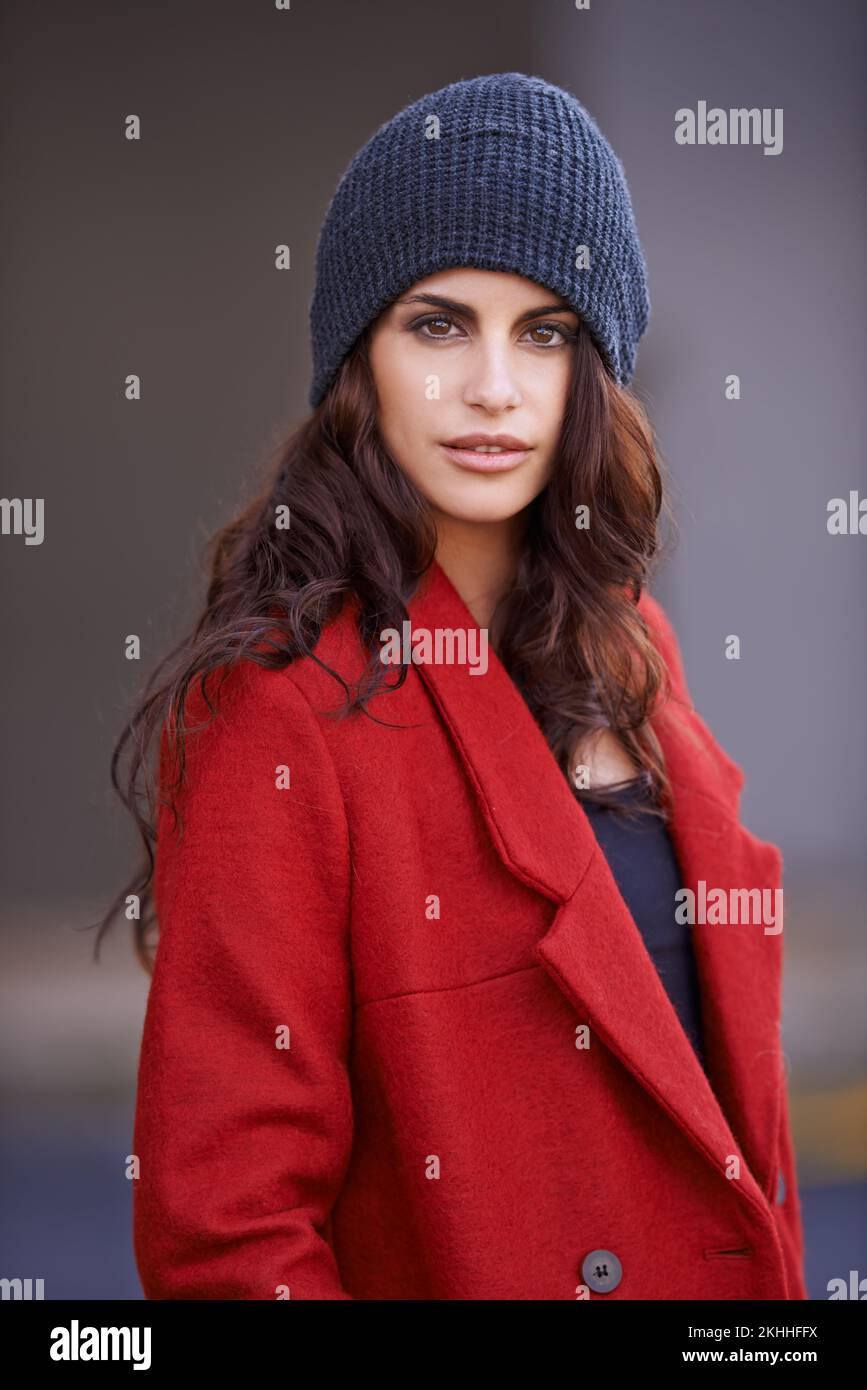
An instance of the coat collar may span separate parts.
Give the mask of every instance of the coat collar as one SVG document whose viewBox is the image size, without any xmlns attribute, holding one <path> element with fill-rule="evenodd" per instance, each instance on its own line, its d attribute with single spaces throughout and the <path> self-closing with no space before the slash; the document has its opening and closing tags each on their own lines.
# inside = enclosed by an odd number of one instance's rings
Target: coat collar
<svg viewBox="0 0 867 1390">
<path fill-rule="evenodd" d="M 765 934 L 760 924 L 693 926 L 710 1081 L 687 1038 L 584 812 L 519 691 L 489 645 L 487 672 L 473 675 L 467 665 L 421 663 L 416 667 L 436 704 L 458 750 L 499 857 L 511 873 L 557 905 L 553 921 L 534 949 L 538 961 L 580 1015 L 668 1113 L 723 1177 L 731 1155 L 741 1156 L 741 1178 L 733 1184 L 745 1199 L 765 1211 L 775 1183 L 776 1144 L 784 1084 L 780 1048 L 781 935 Z M 651 719 L 665 756 L 675 798 L 670 831 L 686 887 L 758 888 L 780 884 L 781 857 L 775 846 L 759 840 L 739 824 L 737 781 L 701 732 L 699 719 L 686 700 L 673 698 Z M 414 628 L 476 628 L 475 618 L 436 561 L 407 607 Z"/>
</svg>

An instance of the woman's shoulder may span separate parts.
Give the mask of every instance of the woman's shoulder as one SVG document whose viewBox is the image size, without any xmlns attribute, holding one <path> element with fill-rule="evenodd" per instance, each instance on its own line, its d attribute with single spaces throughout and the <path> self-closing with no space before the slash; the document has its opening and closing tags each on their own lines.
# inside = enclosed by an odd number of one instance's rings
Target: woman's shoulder
<svg viewBox="0 0 867 1390">
<path fill-rule="evenodd" d="M 243 758 L 258 748 L 275 745 L 275 741 L 317 740 L 315 730 L 321 727 L 321 712 L 345 705 L 345 693 L 362 674 L 367 658 L 350 612 L 345 609 L 324 625 L 310 653 L 276 665 L 272 661 L 279 635 L 274 627 L 244 655 L 223 661 L 207 671 L 196 670 L 182 697 L 185 744 L 190 755 L 196 748 L 202 757 Z M 167 757 L 170 735 L 175 726 L 175 718 L 164 721 L 161 744 L 161 759 Z"/>
</svg>

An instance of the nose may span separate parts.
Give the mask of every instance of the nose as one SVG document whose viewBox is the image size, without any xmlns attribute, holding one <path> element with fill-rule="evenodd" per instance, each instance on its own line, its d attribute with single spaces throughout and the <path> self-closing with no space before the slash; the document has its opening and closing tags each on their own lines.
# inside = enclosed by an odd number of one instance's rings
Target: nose
<svg viewBox="0 0 867 1390">
<path fill-rule="evenodd" d="M 464 385 L 464 400 L 466 404 L 480 406 L 492 415 L 521 404 L 522 395 L 513 364 L 510 360 L 508 343 L 490 340 L 477 342 L 463 360 L 466 365 L 466 377 Z"/>
</svg>

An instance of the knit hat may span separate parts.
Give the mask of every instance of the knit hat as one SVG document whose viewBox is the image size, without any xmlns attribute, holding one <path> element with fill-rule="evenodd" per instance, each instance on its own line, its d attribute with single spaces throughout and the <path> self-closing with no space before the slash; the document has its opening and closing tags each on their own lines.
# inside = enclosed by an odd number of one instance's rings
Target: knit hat
<svg viewBox="0 0 867 1390">
<path fill-rule="evenodd" d="M 322 400 L 345 357 L 365 327 L 411 285 L 442 268 L 470 266 L 518 273 L 559 294 L 585 320 L 610 374 L 623 386 L 632 378 L 637 344 L 650 319 L 646 272 L 623 167 L 594 120 L 573 95 L 539 77 L 510 71 L 455 82 L 406 106 L 372 135 L 346 168 L 326 212 L 316 254 L 316 282 L 309 313 L 314 365 L 309 401 L 313 408 Z"/>
</svg>

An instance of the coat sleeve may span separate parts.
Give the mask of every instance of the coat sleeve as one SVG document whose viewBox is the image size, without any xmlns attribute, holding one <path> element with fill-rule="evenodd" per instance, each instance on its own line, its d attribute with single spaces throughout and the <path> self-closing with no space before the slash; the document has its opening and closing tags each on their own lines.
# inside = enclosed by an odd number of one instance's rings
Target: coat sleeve
<svg viewBox="0 0 867 1390">
<path fill-rule="evenodd" d="M 171 792 L 183 819 L 181 834 L 163 803 L 157 823 L 155 902 L 160 932 L 139 1057 L 134 1146 L 140 1167 L 134 1187 L 134 1246 L 145 1297 L 153 1299 L 347 1299 L 329 1239 L 330 1213 L 349 1164 L 353 1128 L 348 1062 L 352 1012 L 348 939 L 350 856 L 343 800 L 317 717 L 288 671 L 274 672 L 247 660 L 233 669 L 216 697 L 209 681 L 208 694 L 219 710 L 216 722 L 188 738 L 186 777 L 180 793 Z M 205 724 L 199 685 L 188 698 L 186 721 Z M 160 762 L 161 791 L 168 760 L 164 726 Z M 288 767 L 288 787 L 279 787 L 282 767 Z"/>
</svg>

